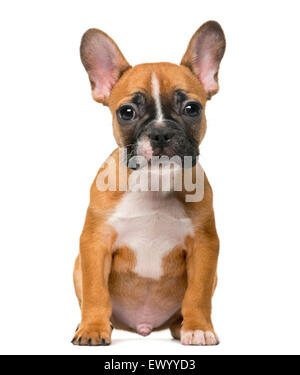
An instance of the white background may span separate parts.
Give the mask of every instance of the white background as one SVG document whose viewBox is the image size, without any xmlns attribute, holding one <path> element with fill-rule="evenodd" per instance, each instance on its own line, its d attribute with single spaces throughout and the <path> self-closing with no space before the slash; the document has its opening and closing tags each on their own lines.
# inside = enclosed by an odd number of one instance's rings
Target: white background
<svg viewBox="0 0 300 375">
<path fill-rule="evenodd" d="M 0 266 L 1 310 L 0 353 L 30 354 L 143 354 L 299 354 L 300 314 L 299 287 L 300 278 L 299 215 L 300 108 L 299 103 L 300 30 L 298 1 L 176 1 L 32 1 L 1 2 L 0 12 L 1 44 L 0 54 L 1 126 L 0 144 L 1 170 L 1 245 Z M 153 334 L 146 338 L 124 332 L 113 331 L 113 344 L 109 347 L 76 347 L 70 343 L 80 315 L 72 284 L 72 271 L 89 196 L 89 188 L 98 168 L 115 146 L 108 109 L 92 101 L 88 79 L 79 59 L 80 36 L 90 27 L 101 28 L 114 38 L 131 64 L 155 61 L 179 62 L 193 33 L 201 24 L 212 18 L 221 23 L 227 38 L 227 48 L 220 72 L 220 91 L 207 106 L 208 133 L 201 147 L 201 160 L 214 190 L 217 226 L 221 242 L 221 253 L 219 263 L 219 282 L 214 301 L 214 324 L 221 341 L 218 347 L 184 347 L 172 339 L 168 331 Z"/>
</svg>

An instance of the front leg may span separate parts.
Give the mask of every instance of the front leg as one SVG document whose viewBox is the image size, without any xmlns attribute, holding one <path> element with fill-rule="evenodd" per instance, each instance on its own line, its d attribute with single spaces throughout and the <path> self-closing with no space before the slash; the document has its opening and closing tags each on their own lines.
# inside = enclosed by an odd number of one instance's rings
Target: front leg
<svg viewBox="0 0 300 375">
<path fill-rule="evenodd" d="M 111 253 L 112 235 L 103 223 L 101 219 L 88 210 L 86 221 L 80 240 L 80 255 L 82 286 L 82 294 L 81 309 L 82 319 L 73 339 L 72 343 L 76 345 L 108 345 L 111 341 L 111 327 L 110 323 L 111 309 L 111 304 L 108 289 L 108 279 L 111 267 L 111 261 L 112 257 Z"/>
<path fill-rule="evenodd" d="M 213 225 L 213 229 L 209 229 L 199 231 L 195 234 L 195 238 L 188 241 L 187 252 L 187 267 L 188 285 L 182 305 L 183 324 L 181 330 L 181 343 L 185 345 L 215 345 L 219 343 L 218 337 L 215 333 L 211 319 L 211 302 L 216 283 L 216 273 L 219 248 L 219 242 L 217 234 Z"/>
</svg>

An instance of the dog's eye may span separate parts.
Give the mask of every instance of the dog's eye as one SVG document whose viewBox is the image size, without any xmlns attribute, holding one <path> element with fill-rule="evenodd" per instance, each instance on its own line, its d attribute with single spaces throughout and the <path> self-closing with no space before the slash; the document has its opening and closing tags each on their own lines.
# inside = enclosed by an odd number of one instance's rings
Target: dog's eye
<svg viewBox="0 0 300 375">
<path fill-rule="evenodd" d="M 183 114 L 190 117 L 198 117 L 201 113 L 202 108 L 201 104 L 195 101 L 190 101 L 186 103 L 183 109 Z"/>
<path fill-rule="evenodd" d="M 131 121 L 135 119 L 136 117 L 136 111 L 133 105 L 129 104 L 125 104 L 121 106 L 118 111 L 118 114 L 121 120 L 126 121 Z"/>
</svg>

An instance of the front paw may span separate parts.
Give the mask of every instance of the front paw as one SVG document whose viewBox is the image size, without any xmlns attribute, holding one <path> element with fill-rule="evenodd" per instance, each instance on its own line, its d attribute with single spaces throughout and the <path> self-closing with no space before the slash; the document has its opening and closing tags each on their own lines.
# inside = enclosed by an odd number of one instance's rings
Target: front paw
<svg viewBox="0 0 300 375">
<path fill-rule="evenodd" d="M 112 329 L 109 322 L 106 324 L 89 324 L 81 323 L 75 333 L 73 340 L 71 341 L 73 345 L 88 346 L 105 346 L 111 344 L 111 335 Z"/>
<path fill-rule="evenodd" d="M 217 336 L 214 332 L 207 330 L 206 331 L 200 330 L 194 330 L 186 331 L 182 329 L 181 328 L 180 341 L 181 339 L 181 344 L 186 345 L 198 345 L 202 346 L 207 345 L 215 345 L 219 344 L 219 340 Z"/>
</svg>

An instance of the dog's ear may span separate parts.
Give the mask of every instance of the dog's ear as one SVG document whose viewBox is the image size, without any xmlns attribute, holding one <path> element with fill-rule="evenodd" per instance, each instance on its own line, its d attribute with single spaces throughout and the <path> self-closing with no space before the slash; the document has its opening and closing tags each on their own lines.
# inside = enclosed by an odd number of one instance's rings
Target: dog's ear
<svg viewBox="0 0 300 375">
<path fill-rule="evenodd" d="M 218 79 L 218 74 L 219 66 L 225 51 L 225 45 L 226 45 L 224 32 L 219 24 L 214 21 L 208 21 L 199 28 L 194 34 L 182 59 L 181 64 L 186 66 L 195 74 L 202 84 L 207 94 L 208 100 L 213 95 L 217 93 L 219 88 Z"/>
<path fill-rule="evenodd" d="M 94 100 L 107 106 L 111 90 L 123 72 L 129 68 L 130 66 L 122 54 L 115 42 L 106 34 L 102 31 L 97 29 L 89 29 L 84 34 L 81 41 L 80 52 L 81 60 L 89 76 Z"/>
</svg>

